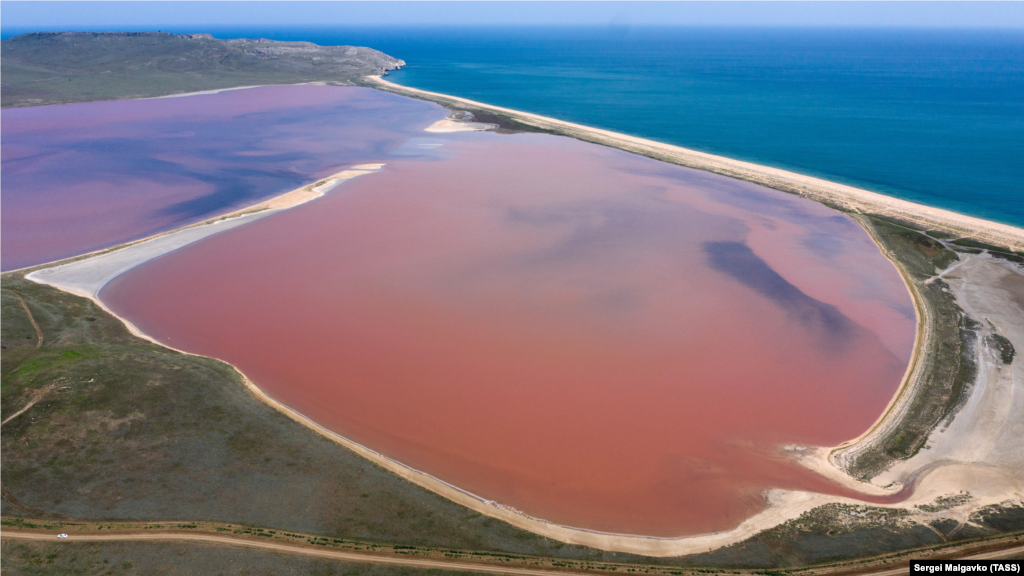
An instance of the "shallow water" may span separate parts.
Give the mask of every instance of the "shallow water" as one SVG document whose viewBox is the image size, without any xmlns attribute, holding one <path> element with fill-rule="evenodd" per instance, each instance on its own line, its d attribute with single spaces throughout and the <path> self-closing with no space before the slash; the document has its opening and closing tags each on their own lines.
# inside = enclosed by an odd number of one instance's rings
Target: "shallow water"
<svg viewBox="0 0 1024 576">
<path fill-rule="evenodd" d="M 165 99 L 130 100 L 2 110 L 3 233 L 2 270 L 9 270 L 44 263 L 124 243 L 251 205 L 355 164 L 375 161 L 448 113 L 441 107 L 368 89 L 319 86 L 277 86 Z"/>
<path fill-rule="evenodd" d="M 782 458 L 777 447 L 792 443 L 828 446 L 859 435 L 877 418 L 895 392 L 910 357 L 916 327 L 913 304 L 897 272 L 853 220 L 809 201 L 760 187 L 563 138 L 541 135 L 455 134 L 409 141 L 386 157 L 384 171 L 345 183 L 326 197 L 191 245 L 136 268 L 112 281 L 100 294 L 106 304 L 147 333 L 172 346 L 224 359 L 237 366 L 273 397 L 344 436 L 474 493 L 550 521 L 603 531 L 672 536 L 730 528 L 764 507 L 765 488 L 805 489 L 834 493 L 845 492 Z"/>
</svg>

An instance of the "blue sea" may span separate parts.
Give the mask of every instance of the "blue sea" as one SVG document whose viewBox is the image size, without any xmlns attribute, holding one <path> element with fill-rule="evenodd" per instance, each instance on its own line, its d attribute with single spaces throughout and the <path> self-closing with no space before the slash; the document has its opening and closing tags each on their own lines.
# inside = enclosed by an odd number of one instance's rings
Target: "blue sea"
<svg viewBox="0 0 1024 576">
<path fill-rule="evenodd" d="M 255 37 L 370 46 L 407 61 L 407 67 L 389 75 L 394 82 L 647 138 L 738 159 L 778 167 L 980 217 L 1024 227 L 1024 31 L 962 30 L 594 27 L 590 28 L 534 27 L 328 29 L 324 28 L 206 29 L 219 37 Z"/>
</svg>

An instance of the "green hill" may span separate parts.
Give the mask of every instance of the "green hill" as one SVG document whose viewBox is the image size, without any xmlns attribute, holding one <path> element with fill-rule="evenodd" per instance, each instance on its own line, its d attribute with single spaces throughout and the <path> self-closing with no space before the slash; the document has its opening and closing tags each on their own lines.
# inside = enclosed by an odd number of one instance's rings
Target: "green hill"
<svg viewBox="0 0 1024 576">
<path fill-rule="evenodd" d="M 365 75 L 379 74 L 404 66 L 404 62 L 370 48 L 346 46 L 320 46 L 307 42 L 286 42 L 261 39 L 217 39 L 207 34 L 175 34 L 156 32 L 125 32 L 103 33 L 75 32 L 46 32 L 20 35 L 0 42 L 2 73 L 0 77 L 0 103 L 4 108 L 160 96 L 189 92 L 261 84 L 289 84 L 311 82 L 350 85 Z"/>
</svg>

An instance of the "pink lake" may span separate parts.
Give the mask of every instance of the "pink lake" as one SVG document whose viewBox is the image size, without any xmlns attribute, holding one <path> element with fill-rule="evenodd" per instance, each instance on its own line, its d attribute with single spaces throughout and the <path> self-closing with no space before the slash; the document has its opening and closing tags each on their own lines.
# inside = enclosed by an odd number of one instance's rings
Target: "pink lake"
<svg viewBox="0 0 1024 576">
<path fill-rule="evenodd" d="M 337 172 L 350 165 L 372 161 L 402 145 L 409 138 L 448 114 L 437 105 L 363 88 L 316 86 L 270 86 L 185 97 L 114 101 L 25 108 L 3 109 L 2 114 L 3 231 L 2 270 L 9 270 L 45 263 L 132 241 L 248 206 Z"/>
<path fill-rule="evenodd" d="M 206 239 L 137 267 L 108 284 L 100 296 L 112 309 L 167 345 L 234 363 L 267 393 L 333 431 L 466 490 L 552 522 L 608 532 L 676 536 L 728 529 L 765 507 L 764 490 L 778 488 L 845 494 L 843 490 L 784 459 L 778 447 L 788 444 L 833 445 L 861 434 L 881 413 L 900 383 L 912 351 L 916 319 L 911 299 L 897 272 L 852 219 L 807 200 L 757 186 L 554 136 L 475 133 L 409 140 L 405 148 L 431 150 L 430 157 L 391 153 L 382 172 L 351 180 L 321 199 Z"/>
</svg>

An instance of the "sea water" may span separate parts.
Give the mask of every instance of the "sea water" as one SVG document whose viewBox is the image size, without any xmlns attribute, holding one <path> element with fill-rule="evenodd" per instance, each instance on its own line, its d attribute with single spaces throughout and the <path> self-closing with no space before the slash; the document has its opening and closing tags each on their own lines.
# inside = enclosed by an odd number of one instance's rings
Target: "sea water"
<svg viewBox="0 0 1024 576">
<path fill-rule="evenodd" d="M 973 30 L 687 28 L 557 28 L 553 27 L 427 28 L 392 27 L 351 29 L 213 29 L 218 38 L 244 36 L 370 46 L 407 61 L 407 67 L 389 75 L 389 80 L 412 87 L 440 92 L 811 175 L 958 212 L 1024 227 L 1024 32 Z"/>
</svg>

